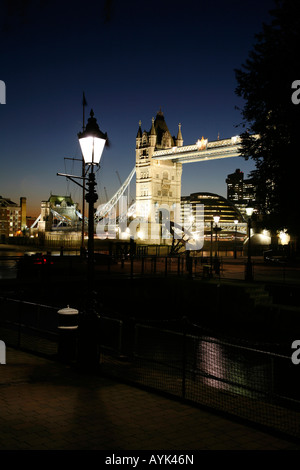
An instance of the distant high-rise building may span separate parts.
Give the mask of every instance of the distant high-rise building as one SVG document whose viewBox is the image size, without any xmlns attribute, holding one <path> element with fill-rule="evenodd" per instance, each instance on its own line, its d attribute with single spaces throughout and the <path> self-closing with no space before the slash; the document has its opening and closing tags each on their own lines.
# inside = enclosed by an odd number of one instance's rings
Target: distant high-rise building
<svg viewBox="0 0 300 470">
<path fill-rule="evenodd" d="M 256 198 L 256 194 L 255 187 L 253 183 L 252 179 L 244 179 L 244 173 L 240 169 L 236 169 L 234 173 L 228 175 L 226 180 L 227 186 L 227 199 L 235 204 L 238 209 L 244 214 L 245 213 L 245 209 L 250 200 L 252 204 L 255 203 Z"/>
<path fill-rule="evenodd" d="M 10 237 L 20 234 L 22 230 L 26 228 L 26 198 L 21 196 L 19 205 L 11 200 L 11 199 L 0 196 L 0 232 L 1 238 Z"/>
<path fill-rule="evenodd" d="M 238 201 L 243 199 L 243 191 L 244 177 L 244 173 L 239 169 L 238 169 L 233 173 L 228 175 L 226 180 L 227 186 L 227 199 L 234 202 Z"/>
</svg>

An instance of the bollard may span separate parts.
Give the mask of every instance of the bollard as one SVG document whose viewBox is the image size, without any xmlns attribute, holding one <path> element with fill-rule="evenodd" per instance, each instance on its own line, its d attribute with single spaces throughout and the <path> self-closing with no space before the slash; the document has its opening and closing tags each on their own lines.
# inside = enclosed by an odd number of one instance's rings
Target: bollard
<svg viewBox="0 0 300 470">
<path fill-rule="evenodd" d="M 59 332 L 58 349 L 58 353 L 59 359 L 65 362 L 71 362 L 76 359 L 77 355 L 77 341 L 78 319 L 78 310 L 71 308 L 68 305 L 67 308 L 60 309 L 58 312 L 58 328 Z"/>
</svg>

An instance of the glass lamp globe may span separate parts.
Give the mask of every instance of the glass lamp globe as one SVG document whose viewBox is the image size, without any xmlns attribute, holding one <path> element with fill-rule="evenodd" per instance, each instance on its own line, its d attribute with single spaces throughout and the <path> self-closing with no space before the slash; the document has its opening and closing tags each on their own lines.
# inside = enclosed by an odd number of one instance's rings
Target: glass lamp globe
<svg viewBox="0 0 300 470">
<path fill-rule="evenodd" d="M 246 213 L 248 217 L 251 217 L 253 213 L 254 209 L 252 205 L 249 203 L 246 208 Z"/>
<path fill-rule="evenodd" d="M 91 165 L 99 165 L 104 148 L 107 138 L 107 134 L 102 133 L 98 126 L 96 118 L 94 118 L 94 113 L 92 109 L 89 116 L 88 122 L 84 131 L 78 134 L 78 137 L 84 160 L 86 164 Z"/>
</svg>

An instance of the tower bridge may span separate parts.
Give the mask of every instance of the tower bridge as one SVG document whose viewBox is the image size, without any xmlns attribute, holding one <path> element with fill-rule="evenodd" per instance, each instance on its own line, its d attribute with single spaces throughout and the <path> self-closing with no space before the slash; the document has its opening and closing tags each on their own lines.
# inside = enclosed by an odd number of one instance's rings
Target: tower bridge
<svg viewBox="0 0 300 470">
<path fill-rule="evenodd" d="M 181 130 L 181 124 L 179 124 L 177 137 L 172 137 L 166 124 L 163 113 L 159 111 L 156 117 L 152 119 L 152 126 L 149 132 L 142 130 L 140 121 L 136 141 L 136 164 L 125 181 L 111 199 L 98 208 L 96 217 L 98 221 L 116 205 L 128 187 L 136 173 L 136 202 L 131 205 L 129 212 L 135 211 L 136 215 L 145 217 L 152 204 L 181 204 L 181 186 L 182 164 L 186 163 L 201 162 L 227 158 L 238 157 L 241 141 L 240 135 L 225 139 L 210 142 L 203 137 L 193 145 L 183 146 L 183 140 Z"/>
<path fill-rule="evenodd" d="M 240 153 L 241 138 L 238 136 L 210 142 L 203 137 L 192 145 L 183 146 L 183 140 L 180 123 L 178 127 L 177 137 L 171 135 L 162 112 L 158 111 L 156 118 L 152 118 L 152 124 L 149 131 L 143 130 L 140 121 L 136 139 L 136 152 L 135 165 L 127 178 L 111 199 L 104 204 L 98 206 L 95 217 L 95 224 L 100 222 L 111 211 L 119 205 L 118 215 L 121 217 L 128 212 L 136 218 L 153 222 L 153 212 L 158 208 L 168 206 L 171 210 L 169 215 L 171 223 L 175 221 L 176 211 L 182 206 L 181 189 L 182 165 L 188 163 L 209 161 L 219 159 L 238 157 Z M 129 208 L 119 201 L 129 187 L 134 175 L 136 175 L 136 198 Z M 246 234 L 246 225 L 241 215 L 239 219 L 239 232 Z M 233 220 L 228 224 L 232 226 Z M 125 212 L 121 214 L 121 209 Z"/>
<path fill-rule="evenodd" d="M 136 217 L 153 220 L 153 211 L 157 207 L 162 207 L 166 205 L 171 208 L 169 219 L 174 221 L 175 213 L 172 208 L 182 207 L 181 188 L 182 164 L 208 161 L 218 159 L 231 158 L 239 156 L 241 141 L 240 136 L 209 142 L 203 137 L 193 145 L 183 146 L 183 140 L 180 123 L 178 127 L 177 137 L 172 136 L 166 123 L 163 113 L 158 111 L 156 118 L 152 118 L 152 125 L 149 131 L 142 130 L 140 121 L 136 139 Z M 243 218 L 240 213 L 238 217 L 240 224 L 239 231 L 245 232 L 245 224 Z"/>
<path fill-rule="evenodd" d="M 203 137 L 193 145 L 183 146 L 181 124 L 178 125 L 177 137 L 172 136 L 165 121 L 163 113 L 159 111 L 156 118 L 152 118 L 152 125 L 149 131 L 143 130 L 140 121 L 136 139 L 136 156 L 135 167 L 116 193 L 109 201 L 98 207 L 95 220 L 99 223 L 97 235 L 106 237 L 104 229 L 107 214 L 111 211 L 112 219 L 118 214 L 116 225 L 120 219 L 135 218 L 135 222 L 130 229 L 136 230 L 140 223 L 139 234 L 143 233 L 144 241 L 151 243 L 157 239 L 157 233 L 162 230 L 165 220 L 161 220 L 163 211 L 168 207 L 168 223 L 176 224 L 179 220 L 182 225 L 186 219 L 192 219 L 199 220 L 198 203 L 188 203 L 182 200 L 181 189 L 182 165 L 188 163 L 235 157 L 240 155 L 241 138 L 237 136 L 211 142 Z M 246 224 L 238 210 L 223 206 L 223 211 L 220 222 L 223 231 L 232 233 L 238 229 L 238 233 L 246 234 Z M 134 175 L 136 175 L 136 201 L 128 208 L 124 200 L 120 201 L 130 183 Z M 211 223 L 206 221 L 202 228 L 202 237 L 204 230 L 211 231 Z M 112 224 L 108 222 L 113 237 L 115 230 Z M 127 233 L 123 232 L 121 238 L 129 236 L 127 226 Z M 112 211 L 119 201 L 119 205 L 117 211 Z M 124 224 L 119 223 L 118 229 L 124 228 Z M 234 224 L 234 219 L 238 219 L 238 225 Z M 202 210 L 201 220 L 205 219 Z M 211 195 L 213 200 L 215 195 Z"/>
<path fill-rule="evenodd" d="M 235 136 L 228 139 L 219 140 L 210 142 L 202 137 L 195 145 L 191 145 L 180 147 L 175 147 L 168 149 L 154 151 L 152 158 L 158 161 L 172 160 L 173 162 L 184 163 L 188 163 L 206 161 L 210 160 L 235 157 L 239 156 L 239 151 L 241 140 L 240 136 Z"/>
</svg>

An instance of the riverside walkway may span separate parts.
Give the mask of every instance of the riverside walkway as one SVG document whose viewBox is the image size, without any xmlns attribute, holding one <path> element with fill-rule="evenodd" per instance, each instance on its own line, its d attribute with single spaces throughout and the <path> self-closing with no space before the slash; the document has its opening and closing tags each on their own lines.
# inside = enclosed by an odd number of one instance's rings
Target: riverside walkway
<svg viewBox="0 0 300 470">
<path fill-rule="evenodd" d="M 222 450 L 233 451 L 245 450 L 252 451 L 279 451 L 300 450 L 300 446 L 277 435 L 272 435 L 266 432 L 203 409 L 136 387 L 121 383 L 102 376 L 82 373 L 67 365 L 39 357 L 16 349 L 7 348 L 6 364 L 0 365 L 0 450 L 42 450 L 46 451 L 67 450 L 71 451 L 90 450 L 102 451 L 101 457 L 111 456 L 113 452 L 131 451 L 132 456 L 135 451 L 172 451 L 177 454 L 197 455 L 203 450 L 218 451 Z"/>
</svg>

